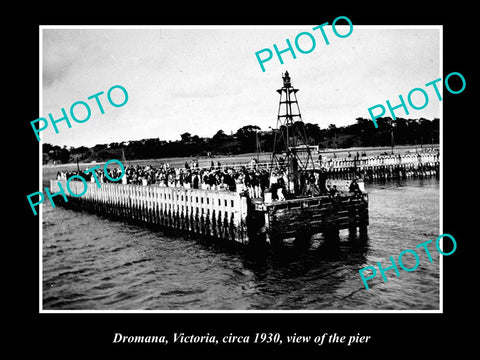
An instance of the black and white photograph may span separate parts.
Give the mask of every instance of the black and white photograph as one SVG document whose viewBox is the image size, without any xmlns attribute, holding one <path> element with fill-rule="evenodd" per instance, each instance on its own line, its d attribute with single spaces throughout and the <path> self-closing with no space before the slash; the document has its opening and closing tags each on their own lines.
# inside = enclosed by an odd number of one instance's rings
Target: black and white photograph
<svg viewBox="0 0 480 360">
<path fill-rule="evenodd" d="M 361 10 L 342 3 L 329 11 L 323 4 L 279 6 L 232 4 L 233 10 L 215 11 L 207 4 L 176 12 L 159 3 L 158 10 L 131 7 L 109 12 L 78 10 L 62 17 L 38 11 L 38 20 L 20 20 L 21 32 L 9 36 L 16 45 L 6 47 L 13 62 L 16 90 L 9 93 L 21 103 L 7 120 L 21 126 L 9 134 L 4 179 L 20 179 L 22 183 L 8 188 L 20 210 L 7 208 L 5 243 L 15 248 L 4 253 L 14 264 L 6 278 L 13 317 L 7 321 L 7 343 L 18 355 L 32 348 L 50 358 L 80 357 L 157 358 L 250 354 L 256 357 L 285 355 L 344 356 L 404 354 L 432 356 L 452 350 L 461 355 L 471 344 L 469 322 L 474 289 L 473 257 L 476 192 L 475 76 L 469 63 L 474 59 L 473 28 L 466 20 L 471 10 L 458 4 L 440 5 L 425 10 L 405 4 L 361 5 Z"/>
<path fill-rule="evenodd" d="M 441 234 L 440 216 L 441 188 L 442 28 L 437 26 L 353 26 L 346 16 L 319 30 L 314 25 L 257 27 L 228 26 L 102 27 L 46 26 L 41 29 L 42 118 L 35 133 L 42 144 L 42 188 L 48 187 L 52 197 L 45 195 L 42 204 L 32 196 L 32 210 L 40 212 L 42 255 L 41 268 L 42 310 L 246 311 L 441 310 L 441 257 L 434 241 Z M 386 113 L 373 121 L 368 111 L 372 107 L 373 114 Z M 422 248 L 416 247 L 430 239 L 434 242 Z"/>
</svg>

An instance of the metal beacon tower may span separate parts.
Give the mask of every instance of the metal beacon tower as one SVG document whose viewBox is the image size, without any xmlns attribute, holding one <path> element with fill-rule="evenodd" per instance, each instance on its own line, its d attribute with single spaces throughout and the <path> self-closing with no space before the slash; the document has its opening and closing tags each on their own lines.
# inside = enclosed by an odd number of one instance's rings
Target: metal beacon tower
<svg viewBox="0 0 480 360">
<path fill-rule="evenodd" d="M 280 96 L 277 119 L 277 127 L 274 134 L 274 138 L 273 149 L 271 159 L 271 167 L 286 167 L 288 170 L 288 176 L 295 185 L 295 189 L 290 189 L 297 192 L 299 185 L 299 174 L 306 170 L 314 170 L 315 166 L 308 141 L 305 126 L 302 119 L 296 94 L 299 90 L 292 86 L 290 77 L 287 70 L 282 76 L 283 82 L 283 87 L 277 90 Z"/>
</svg>

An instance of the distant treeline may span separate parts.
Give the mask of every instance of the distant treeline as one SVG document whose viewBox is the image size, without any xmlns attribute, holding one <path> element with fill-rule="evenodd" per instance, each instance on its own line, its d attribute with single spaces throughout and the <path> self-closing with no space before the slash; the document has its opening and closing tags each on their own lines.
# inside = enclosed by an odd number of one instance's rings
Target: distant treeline
<svg viewBox="0 0 480 360">
<path fill-rule="evenodd" d="M 280 148 L 284 147 L 278 130 L 263 131 L 256 125 L 247 125 L 228 135 L 223 130 L 219 130 L 211 137 L 200 137 L 187 132 L 180 135 L 180 139 L 175 141 L 167 141 L 155 138 L 96 145 L 90 148 L 83 146 L 77 148 L 53 145 L 47 143 L 43 144 L 43 163 L 53 162 L 60 163 L 76 162 L 105 161 L 113 158 L 130 160 L 193 156 L 228 155 L 257 152 L 271 152 L 276 141 L 275 147 Z M 342 148 L 380 146 L 426 144 L 439 143 L 439 119 L 408 119 L 398 118 L 394 122 L 390 117 L 377 119 L 378 128 L 374 127 L 371 119 L 357 118 L 356 123 L 341 127 L 331 124 L 326 128 L 321 129 L 318 124 L 304 123 L 297 123 L 293 129 L 289 129 L 289 134 L 297 137 L 297 143 L 301 144 L 300 136 L 294 134 L 306 134 L 308 145 L 317 145 L 321 148 Z"/>
</svg>

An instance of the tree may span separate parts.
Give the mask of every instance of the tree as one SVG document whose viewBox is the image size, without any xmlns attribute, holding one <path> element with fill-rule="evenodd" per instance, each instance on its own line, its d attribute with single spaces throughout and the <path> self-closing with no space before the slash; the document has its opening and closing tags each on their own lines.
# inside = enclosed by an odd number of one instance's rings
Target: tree
<svg viewBox="0 0 480 360">
<path fill-rule="evenodd" d="M 318 124 L 305 123 L 305 130 L 308 138 L 314 139 L 313 140 L 314 144 L 316 144 L 323 139 L 322 138 L 322 137 L 320 128 Z"/>
<path fill-rule="evenodd" d="M 201 140 L 198 135 L 194 135 L 191 137 L 191 141 L 197 144 L 198 144 L 202 141 Z"/>
<path fill-rule="evenodd" d="M 191 141 L 191 134 L 187 132 L 184 133 L 180 135 L 181 139 L 182 142 L 186 143 Z"/>
<path fill-rule="evenodd" d="M 238 139 L 242 140 L 243 139 L 249 139 L 254 138 L 257 132 L 261 130 L 261 128 L 255 125 L 249 125 L 245 126 L 241 127 L 243 128 L 238 129 L 235 135 Z"/>
<path fill-rule="evenodd" d="M 223 130 L 218 130 L 216 134 L 211 138 L 211 142 L 213 145 L 217 145 L 217 146 L 222 144 L 228 139 L 228 135 L 225 134 Z"/>
</svg>

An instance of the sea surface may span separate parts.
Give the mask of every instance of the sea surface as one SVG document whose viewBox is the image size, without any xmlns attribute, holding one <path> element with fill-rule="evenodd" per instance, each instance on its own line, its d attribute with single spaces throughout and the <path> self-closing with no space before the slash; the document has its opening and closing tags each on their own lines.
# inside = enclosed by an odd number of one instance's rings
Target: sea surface
<svg viewBox="0 0 480 360">
<path fill-rule="evenodd" d="M 326 242 L 322 234 L 315 237 L 309 250 L 287 244 L 278 252 L 255 252 L 237 248 L 229 248 L 190 236 L 173 235 L 87 213 L 51 207 L 47 202 L 43 205 L 41 278 L 43 310 L 432 310 L 439 309 L 440 283 L 440 258 L 434 244 L 429 246 L 434 262 L 429 262 L 424 251 L 418 248 L 419 266 L 415 271 L 405 272 L 399 266 L 400 278 L 391 270 L 386 272 L 388 281 L 384 282 L 378 270 L 375 278 L 368 282 L 370 289 L 366 289 L 359 275 L 359 269 L 379 262 L 385 267 L 391 266 L 389 256 L 397 260 L 401 250 L 412 249 L 429 239 L 434 241 L 439 234 L 440 184 L 437 179 L 409 179 L 383 182 L 367 183 L 365 187 L 369 195 L 369 209 L 370 221 L 367 240 L 350 239 L 347 230 L 341 230 L 339 243 Z M 414 267 L 415 258 L 408 254 L 403 259 L 405 266 Z"/>
</svg>

